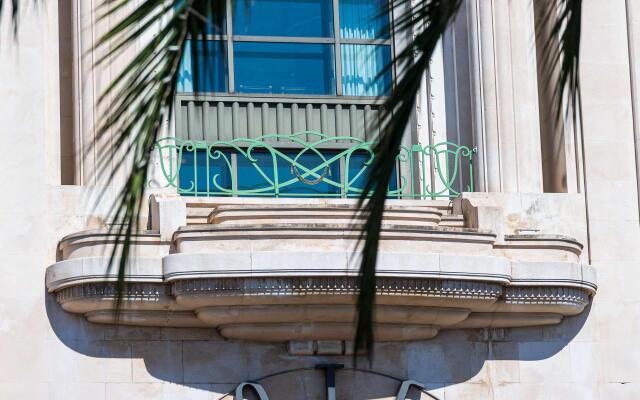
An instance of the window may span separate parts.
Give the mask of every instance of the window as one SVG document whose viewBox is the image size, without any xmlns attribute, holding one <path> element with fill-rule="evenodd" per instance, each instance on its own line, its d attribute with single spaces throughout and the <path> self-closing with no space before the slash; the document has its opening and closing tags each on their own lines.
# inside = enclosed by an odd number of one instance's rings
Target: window
<svg viewBox="0 0 640 400">
<path fill-rule="evenodd" d="M 342 71 L 342 90 L 344 95 L 355 96 L 376 96 L 382 94 L 388 93 L 391 87 L 391 76 L 390 71 L 384 71 L 391 56 L 389 46 L 366 45 L 356 44 L 343 44 L 341 47 Z"/>
<path fill-rule="evenodd" d="M 225 29 L 221 32 L 211 32 L 205 40 L 189 46 L 180 69 L 178 92 L 223 93 L 240 93 L 284 95 L 377 96 L 389 94 L 392 84 L 392 73 L 389 67 L 392 57 L 389 17 L 387 0 L 237 0 L 233 2 L 227 1 L 232 5 L 231 18 L 225 19 Z M 195 50 L 199 69 L 203 71 L 201 79 L 194 80 L 190 55 Z"/>
<path fill-rule="evenodd" d="M 333 29 L 332 0 L 236 0 L 233 15 L 233 35 L 303 37 L 307 38 L 318 37 L 333 37 Z"/>
<path fill-rule="evenodd" d="M 335 95 L 336 90 L 333 45 L 323 44 L 251 42 L 235 42 L 234 48 L 236 92 L 241 93 L 298 94 L 316 94 Z"/>
<path fill-rule="evenodd" d="M 177 92 L 223 92 L 227 91 L 227 66 L 225 54 L 224 43 L 215 41 L 198 41 L 195 50 L 192 41 L 188 41 L 185 50 L 185 55 L 182 60 L 177 85 Z M 196 70 L 192 66 L 193 58 L 191 54 L 193 50 L 197 55 L 198 66 L 197 70 L 200 75 L 197 80 L 194 76 Z M 194 90 L 197 81 L 197 90 Z"/>
</svg>

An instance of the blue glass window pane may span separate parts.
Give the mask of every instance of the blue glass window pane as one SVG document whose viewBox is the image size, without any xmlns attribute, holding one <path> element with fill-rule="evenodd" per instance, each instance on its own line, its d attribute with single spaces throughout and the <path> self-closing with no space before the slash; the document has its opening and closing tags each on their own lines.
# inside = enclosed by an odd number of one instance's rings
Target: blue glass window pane
<svg viewBox="0 0 640 400">
<path fill-rule="evenodd" d="M 210 92 L 227 92 L 227 74 L 225 45 L 220 41 L 197 41 L 194 47 L 192 41 L 188 41 L 181 63 L 178 75 L 177 90 L 179 93 Z M 198 76 L 197 83 L 194 74 L 193 61 L 192 52 L 195 46 L 195 59 L 198 64 Z"/>
<path fill-rule="evenodd" d="M 301 94 L 334 95 L 336 87 L 333 45 L 322 44 L 292 43 L 236 42 L 234 46 L 235 74 L 236 92 L 243 93 L 289 94 Z"/>
<path fill-rule="evenodd" d="M 208 23 L 205 30 L 207 34 L 213 35 L 217 35 L 226 33 L 226 1 L 221 1 L 222 5 L 221 3 L 215 4 L 219 7 L 213 7 L 213 2 L 209 3 L 209 2 L 198 4 L 198 12 L 202 15 L 208 16 Z M 184 11 L 183 6 L 185 1 L 180 1 L 175 8 L 176 12 L 180 11 Z M 213 14 L 218 12 L 222 12 L 222 18 L 216 18 L 220 21 L 218 25 L 214 23 L 215 19 Z"/>
<path fill-rule="evenodd" d="M 221 35 L 226 33 L 226 1 L 225 4 L 219 11 L 223 13 L 222 17 L 215 18 L 213 14 L 214 12 L 218 12 L 218 10 L 213 8 L 207 11 L 210 13 L 208 20 L 208 24 L 206 29 L 206 33 L 210 35 Z"/>
<path fill-rule="evenodd" d="M 184 148 L 182 154 L 180 161 L 179 180 L 179 187 L 183 195 L 193 195 L 197 194 L 204 195 L 208 192 L 220 192 L 224 189 L 231 190 L 231 172 L 223 156 L 216 158 L 207 155 L 206 150 L 200 150 L 188 151 Z M 230 161 L 230 152 L 223 153 Z"/>
<path fill-rule="evenodd" d="M 391 48 L 387 45 L 367 45 L 343 44 L 341 47 L 342 71 L 342 78 L 343 94 L 349 96 L 372 96 L 387 95 L 391 92 L 392 76 L 391 69 L 384 69 L 391 63 Z"/>
<path fill-rule="evenodd" d="M 234 9 L 233 26 L 234 35 L 279 36 L 302 37 L 333 37 L 333 16 L 331 0 L 236 0 Z"/>
<path fill-rule="evenodd" d="M 371 166 L 372 165 L 367 165 L 367 162 L 372 162 L 370 153 L 366 152 L 354 152 L 351 157 L 347 166 L 347 174 L 350 188 L 363 189 L 365 185 Z M 398 189 L 398 183 L 396 166 L 394 167 L 388 190 L 393 191 Z M 356 197 L 360 194 L 355 194 L 350 191 L 350 196 Z M 355 177 L 360 173 L 361 173 L 356 179 Z"/>
<path fill-rule="evenodd" d="M 306 175 L 305 168 L 312 170 L 322 164 L 322 158 L 328 160 L 337 153 L 333 152 L 323 152 L 323 157 L 311 152 L 301 155 L 297 160 L 298 166 L 296 175 L 296 169 L 292 169 L 291 164 L 281 157 L 277 157 L 277 172 L 280 185 L 280 194 L 284 197 L 310 197 L 314 195 L 321 196 L 329 194 L 339 195 L 341 190 L 339 186 L 335 186 L 322 180 L 315 184 L 306 183 L 318 180 L 319 176 L 323 176 L 340 184 L 340 167 L 339 159 L 329 165 L 328 169 L 322 168 L 317 171 L 318 176 Z M 274 166 L 272 154 L 266 151 L 262 152 L 255 151 L 251 154 L 256 162 L 252 162 L 245 156 L 238 154 L 237 159 L 238 190 L 255 190 L 259 193 L 274 195 L 274 190 L 269 180 L 274 181 Z M 298 155 L 298 151 L 281 151 L 293 160 Z M 282 186 L 286 181 L 295 180 L 290 185 Z M 298 174 L 304 178 L 308 182 L 303 182 L 298 178 Z M 263 172 L 264 177 L 257 167 Z"/>
<path fill-rule="evenodd" d="M 389 30 L 388 0 L 340 0 L 340 34 L 342 38 L 364 39 L 385 38 L 390 38 Z"/>
</svg>

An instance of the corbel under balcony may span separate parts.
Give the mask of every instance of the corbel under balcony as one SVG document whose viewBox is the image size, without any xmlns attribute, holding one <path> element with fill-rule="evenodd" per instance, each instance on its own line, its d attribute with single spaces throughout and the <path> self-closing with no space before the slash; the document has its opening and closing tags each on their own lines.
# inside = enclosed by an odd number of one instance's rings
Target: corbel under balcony
<svg viewBox="0 0 640 400">
<path fill-rule="evenodd" d="M 115 238 L 104 231 L 86 231 L 66 236 L 59 244 L 60 261 L 46 269 L 46 284 L 64 310 L 82 315 L 94 323 L 166 327 L 215 327 L 224 338 L 267 342 L 344 341 L 353 339 L 359 261 L 357 248 L 361 220 L 355 219 L 355 201 L 334 199 L 280 199 L 159 197 L 152 198 L 151 230 L 136 234 L 127 270 L 122 309 L 116 322 L 113 309 L 116 292 L 116 271 L 106 268 Z M 453 202 L 425 200 L 389 200 L 383 224 L 377 270 L 375 333 L 377 341 L 411 341 L 431 339 L 444 329 L 509 328 L 558 324 L 564 317 L 580 314 L 596 291 L 595 271 L 583 261 L 581 242 L 553 231 L 567 222 L 549 217 L 551 207 L 574 210 L 565 218 L 576 219 L 580 212 L 579 197 L 568 195 L 538 195 L 533 199 L 515 195 L 481 193 L 464 194 Z M 573 227 L 578 237 L 582 229 L 579 223 Z M 524 203 L 535 202 L 535 212 Z"/>
</svg>

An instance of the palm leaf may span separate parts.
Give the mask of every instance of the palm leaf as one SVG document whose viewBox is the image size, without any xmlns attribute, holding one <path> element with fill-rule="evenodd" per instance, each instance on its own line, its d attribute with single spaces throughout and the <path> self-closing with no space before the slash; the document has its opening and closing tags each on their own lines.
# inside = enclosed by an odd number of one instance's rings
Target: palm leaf
<svg viewBox="0 0 640 400">
<path fill-rule="evenodd" d="M 374 340 L 373 329 L 376 283 L 376 267 L 382 220 L 388 187 L 404 133 L 412 111 L 423 73 L 427 70 L 429 62 L 438 41 L 454 18 L 462 2 L 458 0 L 421 0 L 411 8 L 411 12 L 403 15 L 396 24 L 396 32 L 409 32 L 419 23 L 423 28 L 413 40 L 393 61 L 395 65 L 404 70 L 391 96 L 386 103 L 381 138 L 375 149 L 375 160 L 359 201 L 361 211 L 367 219 L 362 231 L 363 246 L 359 273 L 360 289 L 357 304 L 357 324 L 354 342 L 354 360 L 361 351 L 371 356 Z M 551 33 L 543 49 L 542 74 L 554 84 L 554 106 L 559 117 L 563 110 L 573 109 L 574 126 L 579 103 L 580 90 L 578 69 L 579 63 L 581 0 L 560 0 L 556 7 L 550 7 L 544 19 L 552 25 Z M 402 10 L 412 3 L 407 0 L 396 0 L 393 4 L 394 8 Z"/>
<path fill-rule="evenodd" d="M 117 264 L 117 293 L 115 305 L 116 314 L 120 311 L 125 284 L 126 268 L 134 233 L 139 229 L 139 217 L 143 205 L 151 152 L 158 137 L 163 119 L 169 119 L 173 111 L 173 101 L 176 91 L 179 67 L 189 40 L 203 38 L 212 25 L 220 27 L 224 14 L 224 1 L 176 0 L 168 1 L 146 0 L 125 16 L 96 43 L 95 50 L 106 49 L 105 53 L 96 63 L 100 65 L 123 55 L 130 46 L 146 37 L 150 38 L 139 52 L 113 80 L 97 101 L 108 110 L 98 125 L 96 139 L 92 146 L 99 148 L 98 171 L 105 171 L 107 181 L 112 181 L 117 173 L 124 168 L 128 171 L 128 176 L 110 211 L 112 223 L 108 231 L 115 236 L 115 243 L 109 263 L 110 268 Z M 99 8 L 104 12 L 99 18 L 104 19 L 132 5 L 132 0 L 118 1 L 108 0 Z M 206 71 L 202 71 L 195 50 L 192 54 L 193 75 L 197 86 Z M 208 50 L 203 46 L 204 60 Z M 117 153 L 125 156 L 114 157 Z"/>
<path fill-rule="evenodd" d="M 354 343 L 354 358 L 362 351 L 370 355 L 374 344 L 373 327 L 374 303 L 376 287 L 376 278 L 375 273 L 383 213 L 389 184 L 405 129 L 413 111 L 415 100 L 423 74 L 427 69 L 432 55 L 440 38 L 460 7 L 462 0 L 422 0 L 412 6 L 410 0 L 396 0 L 391 6 L 398 11 L 409 8 L 411 12 L 405 13 L 396 21 L 395 32 L 410 32 L 418 22 L 424 27 L 414 38 L 412 42 L 395 57 L 394 63 L 402 72 L 390 98 L 385 103 L 381 138 L 374 149 L 375 159 L 359 202 L 359 207 L 366 218 L 361 237 L 364 241 L 359 272 L 359 293 L 357 303 L 357 322 Z"/>
</svg>

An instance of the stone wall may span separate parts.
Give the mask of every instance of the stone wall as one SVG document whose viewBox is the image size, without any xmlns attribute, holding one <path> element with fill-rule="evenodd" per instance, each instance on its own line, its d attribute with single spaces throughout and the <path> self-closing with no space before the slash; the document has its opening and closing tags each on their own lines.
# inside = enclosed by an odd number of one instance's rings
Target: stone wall
<svg viewBox="0 0 640 400">
<path fill-rule="evenodd" d="M 5 189 L 0 201 L 0 399 L 216 399 L 243 381 L 287 369 L 313 366 L 319 362 L 342 362 L 351 366 L 351 357 L 291 357 L 282 346 L 223 341 L 215 331 L 201 329 L 133 328 L 95 325 L 61 310 L 44 288 L 45 267 L 56 261 L 56 245 L 63 235 L 100 223 L 100 212 L 92 218 L 84 190 L 60 187 L 59 148 L 57 2 L 48 0 L 40 8 L 26 10 L 21 20 L 18 46 L 11 42 L 7 15 L 3 16 L 0 52 L 0 134 L 6 147 L 0 160 L 0 178 Z M 588 0 L 584 2 L 584 29 L 582 63 L 586 196 L 590 261 L 598 271 L 599 291 L 588 311 L 555 327 L 516 329 L 502 333 L 444 332 L 431 341 L 400 345 L 378 345 L 371 369 L 392 375 L 424 382 L 438 399 L 635 399 L 640 397 L 640 306 L 638 198 L 626 9 L 624 0 Z M 271 399 L 322 399 L 323 378 L 319 371 L 307 370 L 263 381 Z M 338 399 L 394 399 L 398 382 L 346 371 L 338 374 Z M 639 2 L 629 0 L 638 11 Z M 638 15 L 631 13 L 634 25 Z M 364 361 L 358 367 L 368 368 Z"/>
</svg>

